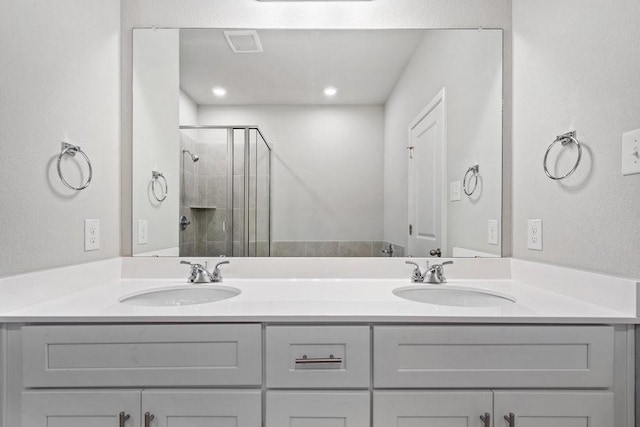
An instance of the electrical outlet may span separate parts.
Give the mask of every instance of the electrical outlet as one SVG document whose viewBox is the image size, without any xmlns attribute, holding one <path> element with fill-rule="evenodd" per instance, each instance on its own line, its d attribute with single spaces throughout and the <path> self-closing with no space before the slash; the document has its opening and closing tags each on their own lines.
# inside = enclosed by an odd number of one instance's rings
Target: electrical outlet
<svg viewBox="0 0 640 427">
<path fill-rule="evenodd" d="M 138 242 L 137 242 L 139 245 L 148 244 L 148 221 L 146 220 L 138 220 Z"/>
<path fill-rule="evenodd" d="M 100 249 L 100 219 L 85 219 L 84 236 L 84 251 L 91 251 Z"/>
<path fill-rule="evenodd" d="M 457 181 L 450 183 L 450 201 L 460 201 L 461 199 L 461 195 L 460 191 L 461 189 L 461 183 L 460 181 Z"/>
<path fill-rule="evenodd" d="M 640 129 L 624 133 L 622 137 L 622 175 L 628 175 L 636 174 L 640 173 Z"/>
<path fill-rule="evenodd" d="M 542 251 L 542 220 L 538 219 L 533 220 L 528 220 L 527 227 L 527 245 L 528 249 L 537 250 Z"/>
<path fill-rule="evenodd" d="M 488 244 L 494 245 L 498 245 L 498 221 L 496 220 L 489 220 L 488 223 Z"/>
</svg>

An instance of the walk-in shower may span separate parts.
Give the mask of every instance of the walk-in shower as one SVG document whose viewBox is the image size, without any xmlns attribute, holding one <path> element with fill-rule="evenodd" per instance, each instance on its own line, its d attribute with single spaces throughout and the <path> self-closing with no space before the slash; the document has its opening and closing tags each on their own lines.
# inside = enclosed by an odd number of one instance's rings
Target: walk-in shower
<svg viewBox="0 0 640 427">
<path fill-rule="evenodd" d="M 180 215 L 189 219 L 190 223 L 179 235 L 179 256 L 231 256 L 266 257 L 270 256 L 271 232 L 271 189 L 270 185 L 271 165 L 271 149 L 259 129 L 254 126 L 180 126 L 180 149 L 183 154 L 188 153 L 189 157 L 183 155 L 180 167 Z"/>
</svg>

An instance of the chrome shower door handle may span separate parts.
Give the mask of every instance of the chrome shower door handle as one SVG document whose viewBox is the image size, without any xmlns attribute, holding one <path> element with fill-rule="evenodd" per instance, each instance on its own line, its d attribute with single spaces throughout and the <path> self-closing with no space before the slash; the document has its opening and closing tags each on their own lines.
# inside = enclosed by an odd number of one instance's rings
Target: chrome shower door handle
<svg viewBox="0 0 640 427">
<path fill-rule="evenodd" d="M 480 416 L 480 420 L 484 423 L 484 427 L 491 427 L 490 418 L 490 414 L 487 412 L 485 412 L 485 414 Z"/>
<path fill-rule="evenodd" d="M 151 427 L 151 421 L 156 417 L 149 412 L 146 412 L 144 415 L 144 427 Z"/>
<path fill-rule="evenodd" d="M 119 427 L 125 427 L 126 422 L 130 419 L 130 415 L 125 413 L 124 411 L 119 413 Z"/>
<path fill-rule="evenodd" d="M 508 423 L 508 427 L 515 427 L 515 414 L 513 413 L 509 413 L 509 415 L 505 415 L 504 418 L 507 422 Z"/>
</svg>

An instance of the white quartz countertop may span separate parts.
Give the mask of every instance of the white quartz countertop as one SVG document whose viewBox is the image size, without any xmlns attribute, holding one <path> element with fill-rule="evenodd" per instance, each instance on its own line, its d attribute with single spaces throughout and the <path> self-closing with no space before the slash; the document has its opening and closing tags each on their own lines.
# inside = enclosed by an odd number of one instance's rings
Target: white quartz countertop
<svg viewBox="0 0 640 427">
<path fill-rule="evenodd" d="M 21 308 L 0 313 L 0 323 L 72 323 L 169 322 L 304 322 L 341 323 L 355 322 L 400 323 L 542 323 L 565 324 L 588 323 L 625 324 L 640 323 L 634 312 L 620 311 L 583 299 L 560 293 L 512 279 L 470 280 L 450 280 L 448 285 L 478 288 L 513 296 L 518 301 L 507 306 L 495 307 L 456 307 L 409 301 L 394 295 L 392 291 L 399 287 L 412 285 L 408 279 L 227 279 L 220 285 L 235 287 L 242 293 L 230 299 L 202 304 L 164 307 L 138 306 L 120 303 L 121 296 L 149 289 L 171 286 L 193 286 L 177 279 L 118 279 L 101 285 L 79 290 L 41 302 L 31 304 L 26 300 Z"/>
</svg>

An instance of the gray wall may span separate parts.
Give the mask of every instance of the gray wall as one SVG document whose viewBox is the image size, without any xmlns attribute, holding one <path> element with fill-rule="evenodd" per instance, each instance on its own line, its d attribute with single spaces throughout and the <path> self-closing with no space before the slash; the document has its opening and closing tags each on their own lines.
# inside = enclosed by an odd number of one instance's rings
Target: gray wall
<svg viewBox="0 0 640 427">
<path fill-rule="evenodd" d="M 133 27 L 160 27 L 275 28 L 474 28 L 480 26 L 506 29 L 505 42 L 505 71 L 504 88 L 510 88 L 510 50 L 511 0 L 378 0 L 371 2 L 340 2 L 298 3 L 258 2 L 254 0 L 207 0 L 172 0 L 161 2 L 150 0 L 130 0 L 122 3 L 122 225 L 122 246 L 124 255 L 128 255 L 131 239 L 131 109 L 131 31 Z M 503 254 L 510 255 L 510 207 L 503 211 Z M 510 159 L 510 102 L 505 104 L 505 158 Z M 505 206 L 509 206 L 510 179 L 503 181 L 503 193 L 507 198 Z M 510 176 L 510 165 L 505 165 L 506 177 Z M 510 91 L 505 91 L 506 100 L 510 99 Z"/>
<path fill-rule="evenodd" d="M 502 153 L 501 103 L 502 99 L 502 32 L 498 30 L 453 30 L 427 32 L 385 106 L 384 192 L 385 196 L 384 240 L 407 247 L 408 191 L 408 156 L 406 148 L 408 141 L 408 127 L 441 89 L 446 87 L 447 161 L 446 197 L 447 203 L 447 256 L 451 256 L 453 246 L 501 255 L 500 246 L 489 245 L 487 236 L 488 220 L 500 220 L 501 207 Z M 481 183 L 472 198 L 461 192 L 461 201 L 448 202 L 449 183 L 462 180 L 467 168 L 475 164 L 480 164 Z"/>
<path fill-rule="evenodd" d="M 0 276 L 118 256 L 120 247 L 120 137 L 119 132 L 120 94 L 120 0 L 34 0 L 27 2 L 16 0 L 2 0 L 0 4 L 0 161 Z M 86 190 L 78 192 L 66 189 L 58 179 L 55 163 L 62 139 L 80 145 L 91 159 L 94 169 L 93 182 Z M 84 221 L 87 217 L 101 219 L 101 247 L 98 251 L 84 252 Z M 65 159 L 65 169 L 71 177 L 75 169 L 73 163 Z M 77 172 L 73 183 L 80 183 Z"/>
<path fill-rule="evenodd" d="M 213 106 L 201 105 L 199 109 L 199 124 L 208 125 L 250 124 L 257 125 L 272 148 L 272 241 L 304 242 L 309 241 L 382 241 L 383 223 L 383 107 L 363 105 L 344 106 L 340 105 L 328 106 Z M 265 180 L 261 185 L 269 185 Z"/>
<path fill-rule="evenodd" d="M 603 0 L 513 0 L 514 79 L 513 98 L 513 241 L 515 257 L 640 278 L 640 175 L 621 176 L 621 133 L 640 127 L 640 24 L 640 2 L 636 0 L 607 1 Z M 573 129 L 577 130 L 579 139 L 585 146 L 585 157 L 574 177 L 561 182 L 554 182 L 545 176 L 542 166 L 544 152 L 555 136 Z M 543 252 L 528 250 L 526 243 L 526 219 L 543 219 Z"/>
<path fill-rule="evenodd" d="M 133 253 L 138 254 L 151 254 L 158 251 L 175 249 L 173 253 L 177 254 L 178 242 L 177 214 L 179 209 L 179 184 L 180 180 L 179 167 L 181 160 L 179 125 L 179 31 L 172 29 L 159 29 L 155 31 L 137 31 L 134 36 L 136 46 L 134 53 L 136 67 L 134 80 L 135 98 L 133 137 L 136 141 L 133 152 L 133 156 L 135 167 L 133 171 L 134 194 L 133 215 L 134 232 Z M 164 174 L 168 188 L 165 200 L 158 202 L 151 186 L 152 170 Z M 147 243 L 138 244 L 138 236 L 139 220 L 147 220 Z M 162 197 L 164 183 L 161 178 L 156 186 L 156 195 Z"/>
</svg>

